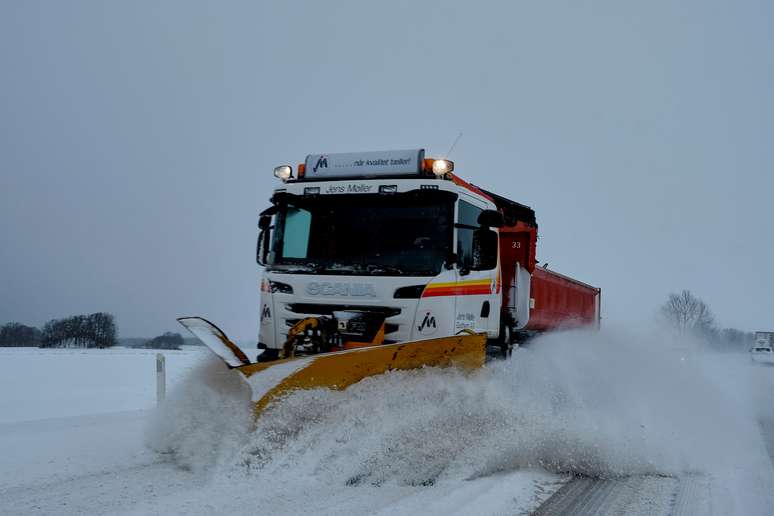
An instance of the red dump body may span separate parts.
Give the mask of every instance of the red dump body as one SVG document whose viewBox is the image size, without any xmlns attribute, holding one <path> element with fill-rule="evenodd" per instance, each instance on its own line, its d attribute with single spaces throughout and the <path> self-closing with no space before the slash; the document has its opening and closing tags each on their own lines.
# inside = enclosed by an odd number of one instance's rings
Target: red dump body
<svg viewBox="0 0 774 516">
<path fill-rule="evenodd" d="M 502 287 L 502 315 L 516 324 L 516 331 L 536 332 L 584 326 L 599 328 L 601 308 L 601 289 L 539 266 L 537 260 L 537 249 L 538 227 L 534 212 L 531 208 L 491 192 L 474 187 L 476 192 L 489 198 L 503 215 L 503 226 L 498 229 L 500 270 Z M 525 290 L 529 290 L 528 300 Z"/>
<path fill-rule="evenodd" d="M 595 287 L 539 266 L 536 259 L 538 230 L 533 211 L 529 208 L 486 191 L 504 214 L 505 225 L 499 229 L 501 276 L 503 287 L 503 314 L 510 313 L 512 320 L 517 322 L 517 330 L 539 332 L 562 328 L 585 326 L 599 327 L 601 290 Z M 529 308 L 523 305 L 527 293 L 521 290 L 529 285 Z M 529 314 L 525 326 L 523 314 L 526 308 Z M 530 277 L 525 278 L 523 273 L 528 273 Z"/>
<path fill-rule="evenodd" d="M 600 289 L 591 286 L 555 272 L 541 267 L 536 267 L 531 277 L 531 308 L 528 323 L 524 330 L 543 331 L 560 328 L 583 326 L 598 326 L 600 314 Z"/>
</svg>

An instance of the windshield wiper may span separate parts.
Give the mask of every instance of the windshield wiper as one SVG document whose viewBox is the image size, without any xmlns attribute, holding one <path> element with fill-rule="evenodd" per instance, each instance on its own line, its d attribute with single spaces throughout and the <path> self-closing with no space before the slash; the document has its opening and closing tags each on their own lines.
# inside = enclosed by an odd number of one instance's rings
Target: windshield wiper
<svg viewBox="0 0 774 516">
<path fill-rule="evenodd" d="M 384 272 L 394 275 L 404 275 L 407 273 L 405 271 L 397 267 L 387 265 L 383 265 L 367 264 L 366 269 L 369 274 L 378 274 Z"/>
<path fill-rule="evenodd" d="M 271 266 L 272 270 L 287 273 L 294 273 L 305 272 L 320 273 L 322 270 L 322 266 L 314 263 L 278 263 Z"/>
<path fill-rule="evenodd" d="M 302 273 L 325 274 L 337 275 L 356 274 L 401 276 L 411 276 L 416 275 L 421 276 L 434 274 L 433 269 L 404 269 L 395 266 L 378 264 L 346 264 L 334 263 L 330 264 L 310 263 L 299 263 L 297 264 L 276 264 L 275 270 L 287 273 Z"/>
</svg>

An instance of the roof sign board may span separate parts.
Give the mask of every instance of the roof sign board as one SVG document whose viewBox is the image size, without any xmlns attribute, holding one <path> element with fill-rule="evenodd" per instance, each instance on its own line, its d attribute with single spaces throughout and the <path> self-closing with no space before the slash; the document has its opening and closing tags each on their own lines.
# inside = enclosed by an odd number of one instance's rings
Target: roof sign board
<svg viewBox="0 0 774 516">
<path fill-rule="evenodd" d="M 307 155 L 305 163 L 305 180 L 322 179 L 333 179 L 357 177 L 376 177 L 415 176 L 420 173 L 424 158 L 424 149 L 414 149 L 412 150 L 402 150 L 350 153 L 324 154 Z"/>
</svg>

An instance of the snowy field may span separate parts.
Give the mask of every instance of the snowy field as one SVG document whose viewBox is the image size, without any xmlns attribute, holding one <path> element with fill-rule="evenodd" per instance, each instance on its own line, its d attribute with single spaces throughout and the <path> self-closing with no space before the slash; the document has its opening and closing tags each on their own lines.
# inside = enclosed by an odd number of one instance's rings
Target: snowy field
<svg viewBox="0 0 774 516">
<path fill-rule="evenodd" d="M 752 363 L 746 355 L 701 353 L 699 344 L 673 341 L 661 335 L 606 330 L 600 333 L 569 332 L 546 336 L 516 353 L 512 361 L 495 363 L 471 375 L 436 369 L 393 373 L 365 380 L 343 392 L 320 390 L 295 393 L 269 409 L 255 426 L 250 415 L 249 390 L 202 347 L 166 353 L 170 397 L 160 409 L 155 409 L 155 351 L 121 349 L 77 350 L 0 349 L 0 514 L 490 514 L 528 514 L 571 478 L 570 471 L 598 478 L 702 478 L 705 486 L 694 514 L 773 514 L 774 473 L 765 444 L 774 440 L 761 431 L 760 421 L 770 420 L 774 367 Z M 639 493 L 643 505 L 626 513 L 651 515 L 660 482 L 652 482 L 648 492 Z"/>
<path fill-rule="evenodd" d="M 156 350 L 135 349 L 118 347 L 114 349 L 68 349 L 0 348 L 0 376 L 2 388 L 0 395 L 0 423 L 127 411 L 153 408 L 156 400 Z M 168 385 L 173 386 L 209 352 L 202 347 L 189 346 L 180 351 L 163 351 L 166 361 Z"/>
</svg>

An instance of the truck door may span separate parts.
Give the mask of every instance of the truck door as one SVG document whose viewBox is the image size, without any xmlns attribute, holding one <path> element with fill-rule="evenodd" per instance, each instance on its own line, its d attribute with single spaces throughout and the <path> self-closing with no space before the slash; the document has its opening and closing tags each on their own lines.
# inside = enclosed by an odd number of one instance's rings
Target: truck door
<svg viewBox="0 0 774 516">
<path fill-rule="evenodd" d="M 479 229 L 478 216 L 486 207 L 481 201 L 462 194 L 457 204 L 456 222 L 455 227 L 457 262 L 455 269 L 456 277 L 455 299 L 456 297 L 455 332 L 467 328 L 477 331 L 486 331 L 492 338 L 498 334 L 500 319 L 500 304 L 497 300 L 496 287 L 497 269 L 487 270 L 475 270 L 473 259 L 473 232 Z"/>
<path fill-rule="evenodd" d="M 529 315 L 530 277 L 527 267 L 529 256 L 530 234 L 526 232 L 500 231 L 500 247 L 501 269 L 504 307 L 510 314 L 516 328 L 523 328 L 527 323 Z"/>
</svg>

